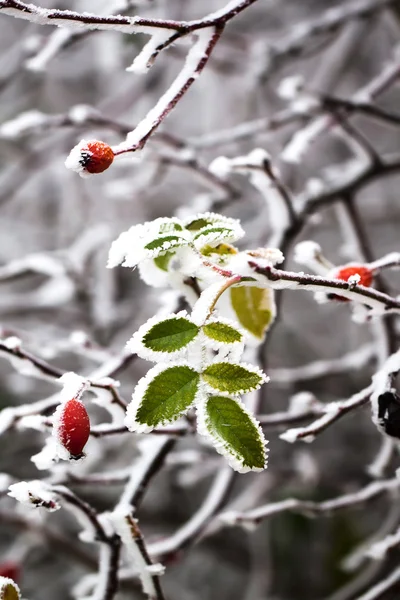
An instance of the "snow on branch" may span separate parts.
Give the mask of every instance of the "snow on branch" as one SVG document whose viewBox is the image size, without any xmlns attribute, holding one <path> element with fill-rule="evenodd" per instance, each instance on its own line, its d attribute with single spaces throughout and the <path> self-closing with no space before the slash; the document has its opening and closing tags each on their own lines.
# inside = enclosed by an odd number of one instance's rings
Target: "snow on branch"
<svg viewBox="0 0 400 600">
<path fill-rule="evenodd" d="M 100 16 L 88 13 L 78 13 L 73 11 L 48 9 L 43 8 L 17 0 L 0 0 L 0 12 L 20 19 L 24 19 L 40 25 L 51 25 L 88 30 L 92 29 L 118 31 L 129 34 L 142 32 L 151 35 L 154 29 L 163 29 L 175 31 L 181 35 L 185 35 L 196 30 L 213 26 L 223 25 L 243 10 L 255 2 L 257 0 L 232 0 L 221 10 L 206 16 L 202 19 L 187 22 L 183 21 L 154 19 L 116 15 L 106 16 Z"/>
<path fill-rule="evenodd" d="M 270 503 L 260 507 L 243 513 L 230 511 L 220 514 L 219 519 L 227 525 L 256 525 L 260 523 L 264 520 L 274 515 L 285 512 L 292 512 L 301 514 L 310 517 L 322 514 L 329 516 L 334 512 L 342 509 L 359 505 L 386 493 L 389 494 L 398 492 L 400 485 L 400 478 L 395 478 L 372 483 L 361 489 L 355 492 L 336 497 L 322 502 L 306 501 L 294 498 L 290 498 L 274 503 Z"/>
<path fill-rule="evenodd" d="M 221 27 L 209 27 L 199 32 L 197 41 L 193 45 L 188 54 L 183 68 L 170 87 L 146 116 L 131 133 L 128 134 L 125 142 L 114 148 L 114 152 L 116 156 L 127 152 L 131 152 L 143 147 L 149 137 L 157 128 L 199 76 L 207 63 L 214 48 L 222 32 L 222 28 Z M 148 62 L 148 56 L 146 52 L 145 58 Z M 140 68 L 142 68 L 142 62 L 139 62 Z"/>
<path fill-rule="evenodd" d="M 371 316 L 388 314 L 389 313 L 400 313 L 400 300 L 392 297 L 379 291 L 349 282 L 341 281 L 318 276 L 289 272 L 268 267 L 259 267 L 256 262 L 250 261 L 249 264 L 256 272 L 266 277 L 271 288 L 280 290 L 284 289 L 299 290 L 337 294 L 340 290 L 340 295 L 350 300 L 353 300 L 366 305 L 372 309 Z"/>
</svg>

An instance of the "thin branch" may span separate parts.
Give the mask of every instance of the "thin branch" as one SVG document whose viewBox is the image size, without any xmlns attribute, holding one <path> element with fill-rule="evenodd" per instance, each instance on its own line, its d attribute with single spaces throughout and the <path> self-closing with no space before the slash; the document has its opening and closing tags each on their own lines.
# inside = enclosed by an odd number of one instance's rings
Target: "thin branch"
<svg viewBox="0 0 400 600">
<path fill-rule="evenodd" d="M 355 600 L 375 600 L 381 597 L 383 593 L 389 590 L 400 582 L 400 568 L 396 568 L 391 574 L 371 588 L 364 594 L 363 594 Z"/>
<path fill-rule="evenodd" d="M 319 99 L 321 100 L 322 106 L 328 110 L 337 109 L 343 110 L 348 116 L 357 115 L 364 115 L 377 120 L 380 122 L 386 123 L 391 126 L 400 126 L 400 114 L 392 113 L 371 103 L 347 99 L 321 94 L 319 94 Z"/>
<path fill-rule="evenodd" d="M 395 3 L 395 0 L 357 0 L 353 2 L 347 2 L 334 8 L 329 9 L 314 19 L 297 24 L 287 36 L 281 36 L 280 40 L 267 46 L 267 58 L 266 65 L 261 77 L 264 81 L 271 72 L 277 70 L 287 59 L 291 59 L 302 56 L 307 48 L 310 42 L 323 35 L 331 35 L 338 32 L 341 28 L 346 27 L 351 20 L 367 18 L 372 16 L 377 12 Z"/>
<path fill-rule="evenodd" d="M 311 517 L 320 515 L 329 516 L 334 512 L 342 509 L 355 506 L 368 501 L 386 493 L 390 494 L 397 493 L 400 487 L 400 479 L 396 478 L 372 483 L 361 489 L 356 492 L 339 496 L 335 498 L 321 502 L 306 501 L 293 498 L 289 498 L 279 502 L 267 504 L 258 508 L 242 513 L 233 511 L 221 514 L 219 518 L 228 525 L 254 524 L 258 524 L 271 516 L 285 512 L 291 512 L 303 514 L 304 516 Z"/>
<path fill-rule="evenodd" d="M 208 524 L 217 512 L 222 508 L 228 497 L 235 475 L 234 471 L 228 467 L 222 467 L 218 472 L 204 501 L 196 513 L 179 529 L 170 537 L 148 545 L 149 555 L 159 557 L 162 559 L 175 554 L 180 550 L 193 544 L 197 541 Z"/>
<path fill-rule="evenodd" d="M 20 529 L 24 531 L 32 532 L 45 540 L 49 548 L 64 555 L 70 559 L 82 565 L 86 568 L 92 570 L 97 568 L 97 563 L 95 558 L 89 553 L 76 544 L 75 541 L 65 537 L 56 531 L 39 521 L 31 519 L 27 513 L 24 514 L 1 509 L 0 512 L 0 522 L 2 525 L 2 530 L 9 526 L 10 527 Z"/>
<path fill-rule="evenodd" d="M 45 9 L 17 0 L 0 0 L 0 12 L 20 19 L 24 19 L 42 25 L 51 25 L 90 30 L 112 30 L 129 34 L 141 32 L 152 35 L 154 29 L 171 30 L 178 33 L 180 37 L 204 28 L 224 26 L 229 21 L 257 0 L 235 0 L 228 2 L 224 9 L 208 15 L 201 19 L 190 21 L 165 20 L 115 15 L 105 16 L 100 16 L 88 13 L 79 13 L 74 11 Z"/>
<path fill-rule="evenodd" d="M 368 403 L 370 397 L 374 389 L 372 384 L 349 398 L 350 399 L 330 403 L 324 406 L 323 411 L 323 415 L 318 419 L 309 425 L 303 428 L 290 429 L 282 434 L 280 438 L 290 443 L 302 439 L 308 439 L 308 441 L 312 441 L 314 437 L 326 429 L 349 412 Z"/>
<path fill-rule="evenodd" d="M 249 265 L 258 273 L 266 277 L 272 288 L 277 289 L 307 290 L 313 292 L 321 292 L 337 294 L 339 292 L 343 297 L 360 302 L 376 310 L 378 314 L 393 312 L 400 313 L 400 301 L 388 295 L 373 289 L 358 285 L 354 285 L 345 281 L 329 279 L 324 277 L 284 271 L 270 267 L 261 267 L 253 261 L 249 261 Z"/>
<path fill-rule="evenodd" d="M 317 360 L 302 366 L 287 368 L 277 368 L 269 369 L 268 372 L 272 382 L 276 383 L 289 384 L 302 381 L 307 381 L 318 378 L 346 372 L 363 368 L 370 363 L 373 358 L 376 350 L 372 344 L 367 344 L 354 351 L 337 358 Z"/>
</svg>

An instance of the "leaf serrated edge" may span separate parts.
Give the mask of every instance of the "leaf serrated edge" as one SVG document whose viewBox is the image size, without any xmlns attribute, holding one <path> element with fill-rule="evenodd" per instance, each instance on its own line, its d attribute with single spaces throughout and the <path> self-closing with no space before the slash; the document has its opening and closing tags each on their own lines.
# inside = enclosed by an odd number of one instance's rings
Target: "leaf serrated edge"
<svg viewBox="0 0 400 600">
<path fill-rule="evenodd" d="M 194 367 L 185 361 L 175 361 L 177 362 L 160 363 L 156 365 L 148 371 L 146 375 L 140 379 L 135 388 L 130 402 L 127 407 L 124 423 L 128 430 L 137 433 L 150 433 L 155 427 L 136 421 L 136 415 L 141 405 L 146 391 L 148 387 L 155 378 L 163 372 L 175 367 L 187 367 L 196 373 Z M 200 377 L 198 388 L 192 403 L 182 411 L 178 413 L 172 420 L 166 419 L 160 422 L 157 426 L 163 426 L 176 421 L 180 417 L 187 412 L 187 410 L 196 404 L 205 393 L 204 386 Z"/>
<path fill-rule="evenodd" d="M 264 383 L 268 383 L 270 379 L 258 366 L 246 363 L 237 363 L 227 360 L 215 360 L 211 364 L 207 365 L 204 370 L 209 366 L 213 366 L 217 364 L 228 364 L 244 368 L 250 372 L 259 376 L 261 380 L 255 387 L 251 387 L 247 389 L 243 389 L 236 392 L 230 392 L 222 391 L 217 388 L 212 387 L 209 383 L 202 379 L 203 382 L 207 390 L 211 391 L 214 396 L 216 391 L 218 395 L 226 397 L 239 396 L 258 390 Z"/>
<path fill-rule="evenodd" d="M 165 321 L 173 319 L 184 319 L 197 327 L 199 326 L 195 323 L 194 323 L 186 311 L 184 310 L 177 313 L 171 313 L 161 317 L 157 315 L 151 318 L 137 330 L 126 344 L 127 349 L 141 358 L 154 362 L 166 362 L 173 361 L 186 355 L 189 348 L 199 340 L 199 332 L 194 339 L 190 341 L 187 345 L 182 348 L 175 351 L 169 352 L 154 351 L 146 347 L 143 343 L 143 339 L 148 332 L 156 325 Z"/>
<path fill-rule="evenodd" d="M 244 342 L 246 335 L 244 330 L 240 327 L 232 320 L 227 318 L 221 317 L 211 317 L 204 323 L 203 328 L 208 325 L 213 324 L 218 324 L 220 323 L 229 327 L 235 330 L 241 335 L 241 339 L 234 342 L 221 342 L 213 338 L 209 337 L 203 329 L 202 330 L 204 337 L 204 345 L 209 348 L 216 351 L 220 350 L 222 348 L 236 348 L 241 345 L 244 349 Z"/>
<path fill-rule="evenodd" d="M 197 432 L 211 442 L 217 452 L 225 458 L 232 469 L 240 473 L 255 472 L 262 472 L 267 468 L 268 462 L 268 454 L 269 450 L 267 446 L 269 442 L 265 438 L 260 424 L 251 412 L 247 409 L 239 398 L 230 396 L 225 396 L 238 404 L 243 411 L 249 418 L 257 431 L 263 448 L 264 458 L 264 465 L 262 468 L 256 467 L 250 467 L 239 460 L 237 456 L 229 451 L 230 446 L 218 436 L 214 436 L 208 427 L 208 416 L 206 411 L 207 403 L 210 399 L 211 395 L 207 395 L 207 399 L 202 402 L 196 403 L 197 421 Z"/>
</svg>

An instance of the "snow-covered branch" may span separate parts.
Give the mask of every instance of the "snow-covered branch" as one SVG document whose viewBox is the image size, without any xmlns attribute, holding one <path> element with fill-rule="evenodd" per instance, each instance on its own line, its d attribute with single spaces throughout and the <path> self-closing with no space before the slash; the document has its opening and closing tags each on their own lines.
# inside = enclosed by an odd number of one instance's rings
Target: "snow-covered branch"
<svg viewBox="0 0 400 600">
<path fill-rule="evenodd" d="M 374 482 L 355 492 L 347 494 L 321 502 L 306 501 L 293 498 L 288 498 L 279 502 L 267 504 L 258 508 L 242 513 L 232 511 L 220 514 L 219 519 L 223 521 L 226 525 L 256 525 L 270 517 L 283 512 L 292 512 L 301 514 L 310 517 L 325 514 L 329 516 L 334 512 L 342 509 L 355 506 L 369 501 L 381 495 L 394 493 L 398 492 L 400 485 L 400 479 L 396 477 L 392 479 Z"/>
</svg>

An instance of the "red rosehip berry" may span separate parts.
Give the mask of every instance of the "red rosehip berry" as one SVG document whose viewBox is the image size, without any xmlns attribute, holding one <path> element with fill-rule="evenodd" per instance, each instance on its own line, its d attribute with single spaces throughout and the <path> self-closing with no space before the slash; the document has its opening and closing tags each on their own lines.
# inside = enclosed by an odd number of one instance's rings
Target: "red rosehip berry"
<svg viewBox="0 0 400 600">
<path fill-rule="evenodd" d="M 11 579 L 17 583 L 20 575 L 20 566 L 16 563 L 12 561 L 5 561 L 0 564 L 0 577 L 5 577 Z"/>
<path fill-rule="evenodd" d="M 90 174 L 101 173 L 110 167 L 114 159 L 114 153 L 109 145 L 100 141 L 90 141 L 86 143 L 88 151 L 82 150 L 81 155 L 81 162 L 82 165 Z"/>
<path fill-rule="evenodd" d="M 339 267 L 331 272 L 330 276 L 334 279 L 345 281 L 348 281 L 351 276 L 357 275 L 360 277 L 358 284 L 367 287 L 371 286 L 373 279 L 373 271 L 368 267 L 364 265 L 356 264 L 351 264 L 351 265 Z M 328 295 L 329 300 L 330 299 L 347 302 L 349 299 L 332 293 Z"/>
<path fill-rule="evenodd" d="M 65 162 L 66 167 L 77 172 L 83 177 L 90 176 L 88 175 L 101 173 L 108 169 L 114 160 L 114 153 L 111 147 L 102 141 L 94 140 L 88 141 L 82 139 L 79 144 L 73 148 Z"/>
<path fill-rule="evenodd" d="M 57 433 L 59 441 L 64 448 L 69 452 L 72 458 L 77 459 L 82 457 L 84 448 L 88 440 L 90 433 L 90 422 L 88 414 L 84 405 L 80 400 L 72 399 L 66 402 L 62 407 L 61 411 L 58 418 L 58 428 Z"/>
</svg>

